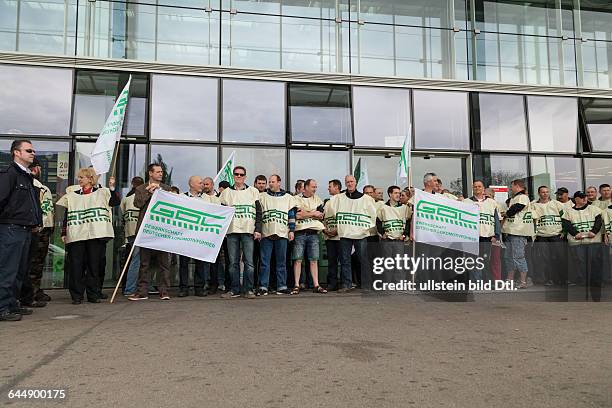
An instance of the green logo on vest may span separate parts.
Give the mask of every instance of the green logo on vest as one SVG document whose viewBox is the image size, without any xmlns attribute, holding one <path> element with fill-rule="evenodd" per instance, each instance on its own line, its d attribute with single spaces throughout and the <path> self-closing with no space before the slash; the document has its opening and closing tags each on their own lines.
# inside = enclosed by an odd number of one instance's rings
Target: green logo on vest
<svg viewBox="0 0 612 408">
<path fill-rule="evenodd" d="M 350 225 L 360 227 L 371 228 L 371 217 L 366 214 L 362 214 L 343 212 L 338 212 L 336 216 L 336 225 Z"/>
<path fill-rule="evenodd" d="M 157 201 L 151 209 L 150 214 L 151 220 L 164 223 L 170 225 L 196 231 L 202 231 L 220 234 L 223 225 L 211 222 L 224 220 L 227 217 L 223 216 L 215 215 L 185 207 L 161 201 Z"/>
<path fill-rule="evenodd" d="M 67 225 L 80 225 L 88 223 L 97 222 L 111 222 L 109 210 L 103 207 L 95 207 L 90 209 L 82 210 L 78 210 L 68 211 L 67 216 Z"/>
<path fill-rule="evenodd" d="M 430 220 L 463 227 L 471 229 L 477 229 L 478 225 L 477 214 L 447 206 L 442 204 L 421 200 L 417 206 L 417 211 L 419 216 Z"/>
<path fill-rule="evenodd" d="M 138 222 L 139 210 L 133 209 L 129 209 L 124 212 L 123 217 L 124 222 Z"/>
<path fill-rule="evenodd" d="M 282 211 L 274 209 L 270 209 L 263 212 L 262 219 L 262 223 L 266 223 L 275 222 L 284 225 L 288 225 L 288 214 Z"/>
<path fill-rule="evenodd" d="M 385 232 L 403 231 L 405 226 L 403 221 L 399 219 L 393 219 L 391 220 L 383 221 L 382 225 Z"/>
<path fill-rule="evenodd" d="M 44 215 L 48 215 L 53 209 L 53 205 L 52 200 L 48 199 L 44 199 L 41 204 L 41 208 L 43 216 Z"/>
<path fill-rule="evenodd" d="M 539 219 L 538 226 L 557 226 L 561 225 L 561 217 L 557 215 L 544 215 Z"/>
<path fill-rule="evenodd" d="M 236 204 L 234 205 L 235 211 L 234 218 L 250 218 L 255 219 L 256 217 L 256 212 L 255 205 L 253 204 L 242 205 L 240 204 Z"/>
<path fill-rule="evenodd" d="M 480 215 L 480 222 L 481 224 L 494 225 L 494 223 L 495 219 L 493 214 L 490 214 L 481 212 Z"/>
<path fill-rule="evenodd" d="M 580 232 L 587 232 L 591 230 L 594 225 L 594 221 L 583 221 L 581 222 L 577 222 L 573 223 L 573 226 Z"/>
</svg>

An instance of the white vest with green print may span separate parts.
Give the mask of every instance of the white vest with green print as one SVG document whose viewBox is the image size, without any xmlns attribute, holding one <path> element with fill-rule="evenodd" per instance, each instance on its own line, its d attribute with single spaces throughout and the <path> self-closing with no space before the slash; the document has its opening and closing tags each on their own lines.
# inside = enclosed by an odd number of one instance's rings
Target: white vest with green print
<svg viewBox="0 0 612 408">
<path fill-rule="evenodd" d="M 67 216 L 66 243 L 102 238 L 113 238 L 114 234 L 112 223 L 112 215 L 109 200 L 112 192 L 107 188 L 100 188 L 89 194 L 78 194 L 74 192 L 68 192 L 58 200 L 57 204 L 67 208 Z"/>
</svg>

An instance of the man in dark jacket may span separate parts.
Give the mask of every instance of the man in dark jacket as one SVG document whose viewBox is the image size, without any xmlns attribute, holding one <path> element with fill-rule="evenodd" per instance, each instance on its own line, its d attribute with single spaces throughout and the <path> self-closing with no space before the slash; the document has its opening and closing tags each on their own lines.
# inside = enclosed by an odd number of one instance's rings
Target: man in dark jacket
<svg viewBox="0 0 612 408">
<path fill-rule="evenodd" d="M 23 280 L 28 269 L 28 257 L 32 230 L 39 228 L 42 224 L 42 214 L 39 199 L 39 191 L 34 186 L 29 167 L 33 162 L 35 157 L 35 152 L 30 141 L 26 140 L 15 140 L 11 146 L 11 154 L 14 161 L 6 168 L 0 170 L 0 317 L 0 321 L 20 321 L 22 315 L 32 314 L 32 310 L 22 307 L 17 300 Z"/>
</svg>

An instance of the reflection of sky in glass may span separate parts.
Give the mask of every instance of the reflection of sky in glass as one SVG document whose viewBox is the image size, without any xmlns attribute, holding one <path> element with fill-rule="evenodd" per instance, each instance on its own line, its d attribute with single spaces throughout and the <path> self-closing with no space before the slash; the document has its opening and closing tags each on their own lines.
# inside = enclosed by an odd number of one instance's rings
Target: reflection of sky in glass
<svg viewBox="0 0 612 408">
<path fill-rule="evenodd" d="M 72 71 L 67 69 L 38 68 L 18 66 L 0 65 L 0 83 L 4 84 L 0 89 L 0 133 L 11 134 L 48 135 L 67 136 L 69 132 L 72 80 Z"/>
<path fill-rule="evenodd" d="M 258 81 L 223 80 L 223 140 L 233 142 L 268 143 L 285 144 L 285 109 L 284 105 L 285 97 L 285 83 Z"/>
<path fill-rule="evenodd" d="M 99 134 L 115 102 L 115 96 L 91 95 L 75 95 L 75 111 L 73 121 L 73 131 L 76 133 L 82 133 Z M 144 135 L 146 104 L 148 99 L 144 98 L 130 97 L 128 103 L 122 135 Z"/>
<path fill-rule="evenodd" d="M 573 98 L 539 97 L 541 96 L 528 96 L 528 104 L 529 122 L 531 141 L 531 147 L 532 151 L 557 152 L 564 152 L 575 153 L 577 142 L 578 118 L 577 99 Z"/>
<path fill-rule="evenodd" d="M 401 147 L 410 128 L 410 91 L 401 89 L 391 89 L 367 87 L 353 87 L 354 118 L 355 126 L 355 144 L 359 146 L 372 146 Z"/>
<path fill-rule="evenodd" d="M 612 124 L 588 124 L 588 128 L 591 141 L 594 151 L 599 151 L 608 152 L 612 151 Z"/>
<path fill-rule="evenodd" d="M 151 139 L 199 140 L 217 141 L 217 113 L 218 83 L 217 79 L 160 75 L 154 75 L 152 82 Z"/>
<path fill-rule="evenodd" d="M 604 158 L 586 158 L 585 161 L 585 170 L 586 186 L 593 185 L 598 187 L 601 184 L 606 183 L 610 184 L 612 179 L 612 159 Z"/>
<path fill-rule="evenodd" d="M 481 148 L 484 150 L 518 150 L 523 151 L 527 150 L 527 146 L 526 127 L 523 97 L 518 95 L 479 94 L 480 117 L 481 131 Z"/>
<path fill-rule="evenodd" d="M 467 93 L 414 90 L 413 95 L 414 99 L 415 141 L 416 148 L 469 150 L 469 114 Z"/>
<path fill-rule="evenodd" d="M 165 165 L 170 178 L 165 180 L 164 182 L 178 187 L 182 193 L 188 190 L 188 180 L 191 175 L 199 175 L 203 177 L 209 176 L 214 178 L 217 172 L 217 147 L 185 145 L 151 145 L 151 161 L 159 164 L 159 156 L 161 156 L 162 161 Z"/>
<path fill-rule="evenodd" d="M 318 143 L 316 142 L 347 144 L 352 141 L 351 128 L 351 114 L 349 108 L 335 107 L 292 106 L 290 109 L 291 115 L 291 137 L 292 141 Z"/>
<path fill-rule="evenodd" d="M 423 176 L 428 172 L 434 172 L 442 180 L 444 188 L 456 193 L 462 193 L 462 184 L 463 179 L 462 166 L 463 159 L 452 157 L 433 157 L 429 159 L 419 156 L 413 156 L 412 160 L 413 170 L 413 186 L 419 188 L 423 189 Z"/>
</svg>

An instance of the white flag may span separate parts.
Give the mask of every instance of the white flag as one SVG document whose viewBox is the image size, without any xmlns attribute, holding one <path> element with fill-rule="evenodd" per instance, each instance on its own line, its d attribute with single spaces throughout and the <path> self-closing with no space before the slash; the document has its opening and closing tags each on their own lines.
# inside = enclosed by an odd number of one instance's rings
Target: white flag
<svg viewBox="0 0 612 408">
<path fill-rule="evenodd" d="M 411 165 L 411 132 L 409 126 L 409 130 L 407 136 L 405 137 L 397 169 L 396 176 L 396 185 L 402 188 L 408 186 L 409 180 L 409 169 Z"/>
<path fill-rule="evenodd" d="M 214 184 L 217 184 L 217 181 L 228 181 L 230 185 L 234 185 L 233 169 L 234 167 L 235 150 L 233 150 L 223 166 L 219 171 L 213 180 Z"/>
<path fill-rule="evenodd" d="M 365 158 L 362 162 L 362 158 L 359 158 L 354 170 L 353 174 L 356 179 L 357 183 L 356 189 L 361 192 L 365 186 L 370 184 L 368 174 Z"/>
<path fill-rule="evenodd" d="M 480 211 L 478 206 L 472 203 L 451 200 L 440 194 L 431 194 L 415 188 L 413 223 L 413 234 L 415 241 L 479 255 L 479 229 Z"/>
<path fill-rule="evenodd" d="M 234 214 L 235 208 L 208 203 L 200 199 L 176 194 L 157 189 L 153 195 L 139 231 L 133 245 L 182 255 L 192 258 L 213 263 L 215 262 Z"/>
<path fill-rule="evenodd" d="M 91 159 L 94 169 L 98 175 L 106 173 L 109 171 L 113 157 L 113 154 L 116 144 L 120 139 L 127 107 L 129 94 L 129 89 L 131 82 L 131 74 L 123 90 L 117 99 L 107 119 L 103 128 L 98 137 L 92 153 Z"/>
</svg>

